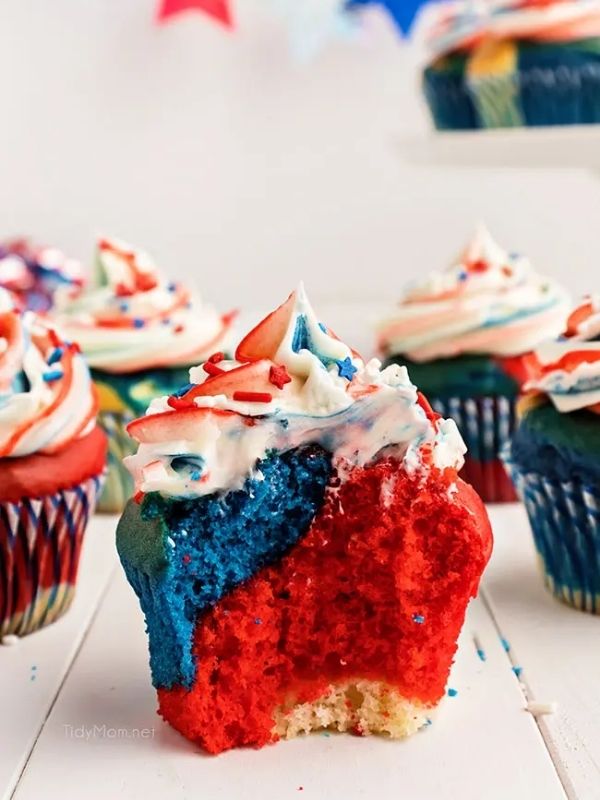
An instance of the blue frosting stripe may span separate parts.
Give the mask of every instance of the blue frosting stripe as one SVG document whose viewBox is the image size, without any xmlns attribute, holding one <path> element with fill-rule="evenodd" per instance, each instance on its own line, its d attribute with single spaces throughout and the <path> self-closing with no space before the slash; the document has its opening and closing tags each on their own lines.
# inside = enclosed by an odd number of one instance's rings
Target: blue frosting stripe
<svg viewBox="0 0 600 800">
<path fill-rule="evenodd" d="M 280 558 L 305 535 L 322 504 L 326 487 L 332 474 L 331 455 L 318 446 L 308 446 L 280 454 L 273 454 L 256 465 L 262 476 L 248 479 L 242 490 L 196 498 L 170 500 L 150 494 L 141 507 L 130 502 L 117 529 L 117 547 L 128 579 L 139 597 L 149 633 L 150 661 L 154 686 L 169 688 L 179 683 L 188 688 L 194 683 L 195 666 L 192 650 L 193 631 L 198 616 L 241 583 Z"/>
</svg>

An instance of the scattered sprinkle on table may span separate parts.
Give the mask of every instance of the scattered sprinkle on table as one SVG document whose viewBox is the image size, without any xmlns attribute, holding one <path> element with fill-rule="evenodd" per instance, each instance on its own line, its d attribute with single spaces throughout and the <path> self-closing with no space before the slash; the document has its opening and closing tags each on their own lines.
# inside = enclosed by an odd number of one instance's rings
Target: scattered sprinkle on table
<svg viewBox="0 0 600 800">
<path fill-rule="evenodd" d="M 447 691 L 447 693 L 449 697 L 453 697 L 457 696 L 458 692 L 459 691 L 454 688 L 449 688 Z"/>
<path fill-rule="evenodd" d="M 519 678 L 522 672 L 522 669 L 524 669 L 520 666 L 514 666 L 513 665 L 512 670 L 517 678 Z"/>
</svg>

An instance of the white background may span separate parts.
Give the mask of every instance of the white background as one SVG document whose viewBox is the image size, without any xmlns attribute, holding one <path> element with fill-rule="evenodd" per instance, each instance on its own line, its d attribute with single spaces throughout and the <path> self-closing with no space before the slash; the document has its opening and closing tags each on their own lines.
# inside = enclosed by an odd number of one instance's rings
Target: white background
<svg viewBox="0 0 600 800">
<path fill-rule="evenodd" d="M 153 24 L 154 0 L 0 0 L 0 227 L 2 234 L 31 233 L 88 261 L 96 232 L 118 235 L 150 250 L 172 276 L 194 276 L 206 296 L 223 305 L 274 306 L 302 276 L 314 300 L 393 300 L 404 281 L 427 269 L 444 265 L 462 243 L 476 220 L 483 217 L 507 248 L 529 253 L 540 269 L 568 281 L 575 293 L 593 289 L 600 251 L 598 236 L 600 190 L 586 173 L 436 171 L 406 168 L 398 155 L 401 132 L 427 128 L 419 99 L 414 58 L 382 16 L 373 15 L 366 44 L 334 43 L 312 63 L 300 66 L 290 55 L 284 28 L 269 11 L 270 0 L 235 0 L 239 28 L 231 34 L 197 14 L 159 28 Z"/>
</svg>

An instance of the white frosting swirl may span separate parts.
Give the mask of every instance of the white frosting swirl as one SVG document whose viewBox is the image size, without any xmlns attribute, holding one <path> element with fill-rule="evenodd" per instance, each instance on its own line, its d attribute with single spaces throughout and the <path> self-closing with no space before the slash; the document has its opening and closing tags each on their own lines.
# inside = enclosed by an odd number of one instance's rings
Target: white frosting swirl
<svg viewBox="0 0 600 800">
<path fill-rule="evenodd" d="M 169 284 L 164 280 L 147 254 L 118 241 L 100 240 L 98 248 L 95 281 L 75 299 L 62 293 L 58 293 L 56 317 L 62 329 L 80 345 L 92 367 L 112 373 L 125 373 L 160 367 L 185 366 L 203 359 L 226 345 L 233 315 L 221 315 L 210 306 L 204 305 L 198 296 L 193 296 L 179 284 Z"/>
<path fill-rule="evenodd" d="M 191 386 L 180 401 L 164 397 L 153 402 L 144 418 L 131 424 L 129 433 L 140 442 L 137 454 L 125 460 L 141 493 L 156 491 L 173 496 L 201 495 L 240 488 L 249 476 L 256 475 L 256 464 L 272 451 L 279 452 L 315 442 L 331 452 L 338 467 L 364 466 L 385 448 L 390 448 L 408 470 L 461 468 L 465 448 L 454 422 L 429 418 L 404 368 L 393 365 L 382 371 L 376 358 L 365 365 L 361 358 L 318 322 L 301 286 L 289 299 L 244 339 L 236 352 L 237 361 L 219 362 L 217 375 L 207 375 L 207 365 L 190 370 Z"/>
<path fill-rule="evenodd" d="M 526 257 L 508 253 L 495 242 L 485 227 L 480 226 L 474 238 L 457 262 L 444 271 L 433 273 L 423 282 L 408 288 L 401 300 L 398 309 L 379 325 L 379 346 L 385 354 L 403 354 L 415 361 L 421 362 L 468 353 L 509 357 L 524 354 L 546 338 L 556 336 L 563 328 L 568 312 L 568 295 L 557 283 L 537 275 Z"/>
<path fill-rule="evenodd" d="M 73 440 L 85 436 L 94 426 L 97 404 L 87 365 L 76 347 L 65 343 L 47 321 L 27 311 L 23 316 L 13 309 L 10 297 L 4 290 L 0 290 L 0 457 L 16 457 L 39 453 L 53 453 L 62 449 Z"/>
<path fill-rule="evenodd" d="M 573 41 L 600 36 L 600 0 L 556 0 L 552 2 L 537 4 L 520 0 L 477 0 L 463 1 L 440 4 L 435 11 L 430 30 L 426 33 L 429 49 L 435 57 L 457 50 L 473 48 L 482 41 L 492 39 L 526 40 L 554 42 Z"/>
<path fill-rule="evenodd" d="M 536 349 L 535 354 L 537 376 L 525 385 L 526 390 L 547 394 L 558 411 L 562 413 L 567 413 L 596 406 L 600 407 L 600 315 L 600 295 L 590 297 L 571 316 L 568 335 L 557 340 L 543 343 Z"/>
</svg>

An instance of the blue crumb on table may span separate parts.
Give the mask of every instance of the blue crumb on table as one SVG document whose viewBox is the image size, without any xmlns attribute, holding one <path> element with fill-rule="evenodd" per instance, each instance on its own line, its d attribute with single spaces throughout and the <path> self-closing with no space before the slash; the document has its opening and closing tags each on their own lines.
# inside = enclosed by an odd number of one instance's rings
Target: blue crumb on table
<svg viewBox="0 0 600 800">
<path fill-rule="evenodd" d="M 447 693 L 449 697 L 454 697 L 458 695 L 458 690 L 454 688 L 448 688 Z"/>
<path fill-rule="evenodd" d="M 517 678 L 519 678 L 522 672 L 522 669 L 524 669 L 520 666 L 513 666 L 512 669 L 513 672 Z"/>
</svg>

